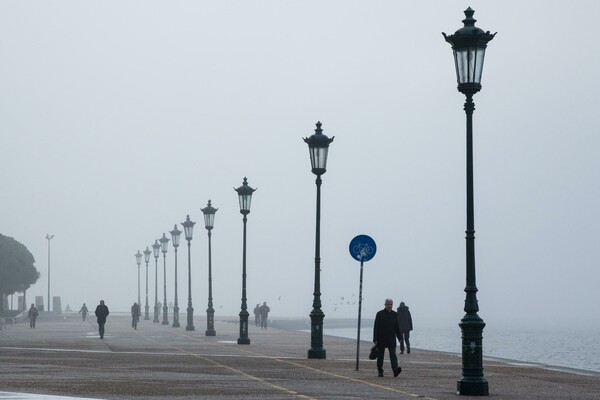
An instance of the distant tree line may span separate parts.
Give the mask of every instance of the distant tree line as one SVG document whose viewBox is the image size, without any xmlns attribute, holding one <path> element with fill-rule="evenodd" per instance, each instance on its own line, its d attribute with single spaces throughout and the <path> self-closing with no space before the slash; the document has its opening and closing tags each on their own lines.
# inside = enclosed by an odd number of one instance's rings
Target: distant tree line
<svg viewBox="0 0 600 400">
<path fill-rule="evenodd" d="M 0 311 L 4 311 L 4 297 L 16 293 L 21 293 L 25 291 L 32 285 L 36 283 L 40 276 L 40 274 L 34 266 L 35 260 L 30 251 L 22 244 L 11 237 L 0 234 Z"/>
</svg>

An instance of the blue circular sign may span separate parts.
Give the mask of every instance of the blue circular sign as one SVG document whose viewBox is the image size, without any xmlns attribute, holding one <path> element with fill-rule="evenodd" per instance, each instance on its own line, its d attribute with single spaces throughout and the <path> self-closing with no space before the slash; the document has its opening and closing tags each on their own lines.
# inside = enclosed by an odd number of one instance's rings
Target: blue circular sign
<svg viewBox="0 0 600 400">
<path fill-rule="evenodd" d="M 350 241 L 349 249 L 350 255 L 355 259 L 359 261 L 368 261 L 372 259 L 376 253 L 377 247 L 375 242 L 370 236 L 366 235 L 358 235 Z"/>
</svg>

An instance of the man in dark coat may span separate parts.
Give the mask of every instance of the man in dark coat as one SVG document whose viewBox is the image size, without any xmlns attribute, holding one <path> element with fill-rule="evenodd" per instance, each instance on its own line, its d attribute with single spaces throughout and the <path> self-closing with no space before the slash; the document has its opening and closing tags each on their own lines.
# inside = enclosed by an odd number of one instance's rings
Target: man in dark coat
<svg viewBox="0 0 600 400">
<path fill-rule="evenodd" d="M 377 364 L 378 376 L 383 378 L 383 362 L 386 348 L 388 349 L 392 370 L 395 378 L 401 371 L 401 367 L 399 367 L 397 357 L 395 353 L 396 345 L 396 338 L 400 339 L 400 330 L 398 324 L 398 318 L 396 312 L 392 310 L 393 304 L 393 299 L 385 299 L 385 308 L 376 314 L 373 331 L 373 342 L 377 345 L 378 351 Z"/>
<path fill-rule="evenodd" d="M 97 318 L 97 321 L 99 325 L 99 330 L 100 338 L 103 339 L 105 329 L 104 328 L 106 321 L 107 316 L 109 315 L 109 311 L 107 306 L 104 304 L 104 300 L 100 300 L 100 304 L 96 307 L 95 314 Z"/>
<path fill-rule="evenodd" d="M 399 307 L 397 308 L 398 322 L 400 333 L 401 334 L 399 338 L 400 346 L 400 353 L 403 354 L 404 352 L 404 343 L 406 343 L 407 354 L 411 352 L 409 338 L 411 329 L 413 331 L 412 319 L 410 311 L 408 306 L 406 306 L 404 302 L 401 302 Z"/>
<path fill-rule="evenodd" d="M 266 302 L 263 302 L 263 305 L 259 307 L 260 316 L 261 328 L 262 329 L 267 329 L 268 313 L 270 312 L 270 308 L 268 307 Z"/>
</svg>

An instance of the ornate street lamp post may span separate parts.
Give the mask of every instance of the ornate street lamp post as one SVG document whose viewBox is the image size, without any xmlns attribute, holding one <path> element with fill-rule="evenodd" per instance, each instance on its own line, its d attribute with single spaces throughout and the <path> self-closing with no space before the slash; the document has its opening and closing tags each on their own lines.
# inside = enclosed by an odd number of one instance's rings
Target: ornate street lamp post
<svg viewBox="0 0 600 400">
<path fill-rule="evenodd" d="M 308 352 L 308 359 L 326 359 L 326 351 L 323 347 L 323 324 L 324 314 L 321 309 L 320 274 L 320 225 L 321 203 L 321 175 L 325 173 L 326 169 L 329 144 L 333 141 L 334 137 L 330 138 L 323 134 L 321 128 L 322 124 L 318 121 L 316 125 L 315 133 L 308 138 L 303 139 L 308 144 L 311 162 L 312 172 L 317 176 L 316 181 L 317 194 L 316 199 L 316 225 L 315 248 L 315 267 L 314 290 L 313 308 L 310 314 L 311 322 L 311 346 Z"/>
<path fill-rule="evenodd" d="M 180 239 L 181 231 L 177 229 L 177 225 L 175 225 L 173 230 L 170 232 L 172 239 L 172 246 L 174 247 L 175 259 L 175 292 L 174 299 L 173 318 L 173 322 L 172 327 L 180 327 L 179 318 L 178 295 L 178 291 L 177 256 L 177 251 L 179 244 Z"/>
<path fill-rule="evenodd" d="M 138 277 L 137 281 L 138 285 L 138 298 L 137 302 L 139 306 L 140 302 L 140 270 L 142 255 L 142 253 L 138 250 L 136 254 L 135 255 L 138 268 Z"/>
<path fill-rule="evenodd" d="M 50 240 L 55 236 L 53 235 L 47 234 L 46 238 L 48 241 L 48 307 L 47 311 L 49 312 L 51 311 L 50 304 L 50 256 Z"/>
<path fill-rule="evenodd" d="M 212 207 L 211 200 L 208 200 L 208 206 L 200 210 L 204 213 L 205 227 L 208 232 L 208 282 L 209 292 L 207 314 L 207 329 L 205 333 L 206 336 L 215 336 L 216 332 L 214 328 L 214 313 L 212 293 L 212 277 L 211 254 L 211 232 L 213 228 L 215 214 L 218 209 Z"/>
<path fill-rule="evenodd" d="M 249 314 L 247 310 L 246 295 L 246 230 L 247 216 L 250 212 L 252 193 L 256 190 L 248 185 L 246 176 L 244 177 L 242 186 L 234 190 L 238 193 L 240 209 L 240 212 L 243 216 L 243 260 L 242 283 L 242 300 L 240 316 L 240 335 L 237 342 L 239 344 L 250 344 L 250 340 L 248 336 L 248 320 Z"/>
<path fill-rule="evenodd" d="M 189 215 L 187 215 L 186 221 L 182 223 L 184 230 L 185 237 L 187 241 L 188 247 L 188 299 L 187 316 L 187 320 L 186 331 L 194 331 L 195 329 L 193 322 L 193 313 L 191 289 L 191 258 L 190 243 L 192 239 L 193 233 L 193 227 L 195 222 L 191 221 Z"/>
<path fill-rule="evenodd" d="M 152 246 L 153 248 L 153 253 L 155 260 L 155 293 L 154 312 L 154 316 L 153 323 L 159 323 L 159 317 L 158 296 L 157 282 L 158 276 L 158 272 L 157 274 L 158 266 L 158 259 L 160 251 L 161 246 L 156 239 L 155 242 Z"/>
<path fill-rule="evenodd" d="M 466 179 L 467 198 L 466 261 L 466 297 L 464 309 L 465 314 L 459 325 L 462 332 L 462 377 L 457 383 L 457 392 L 462 395 L 489 395 L 488 383 L 483 374 L 483 367 L 482 334 L 485 323 L 478 315 L 479 308 L 476 295 L 477 291 L 475 269 L 475 247 L 473 177 L 473 145 L 472 116 L 475 108 L 472 98 L 481 88 L 481 79 L 485 52 L 487 43 L 493 39 L 495 35 L 475 27 L 474 11 L 469 7 L 465 12 L 464 26 L 451 35 L 443 34 L 447 42 L 451 44 L 453 49 L 458 86 L 458 90 L 466 96 L 464 107 L 466 114 L 466 162 L 467 166 Z"/>
<path fill-rule="evenodd" d="M 148 293 L 148 264 L 150 260 L 150 256 L 152 253 L 147 246 L 146 250 L 143 253 L 146 266 L 146 284 L 145 311 L 145 315 L 144 320 L 149 320 L 149 314 Z"/>
<path fill-rule="evenodd" d="M 164 280 L 163 279 L 164 287 L 164 295 L 163 312 L 163 316 L 162 325 L 169 325 L 168 317 L 168 313 L 166 285 L 166 254 L 167 252 L 169 240 L 163 232 L 163 237 L 159 239 L 161 245 L 161 249 L 163 254 Z"/>
</svg>

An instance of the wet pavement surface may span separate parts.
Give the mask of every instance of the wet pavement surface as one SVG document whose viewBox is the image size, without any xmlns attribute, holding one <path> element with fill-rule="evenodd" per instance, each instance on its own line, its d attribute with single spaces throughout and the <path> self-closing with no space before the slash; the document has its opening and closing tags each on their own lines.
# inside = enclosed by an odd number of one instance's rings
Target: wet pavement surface
<svg viewBox="0 0 600 400">
<path fill-rule="evenodd" d="M 361 344 L 360 368 L 356 371 L 356 340 L 325 336 L 324 342 L 328 358 L 324 360 L 307 359 L 311 333 L 272 329 L 263 330 L 250 325 L 250 345 L 238 345 L 239 328 L 236 317 L 215 321 L 217 336 L 205 337 L 206 322 L 201 318 L 194 320 L 196 331 L 185 331 L 185 320 L 179 329 L 142 319 L 137 330 L 131 329 L 129 316 L 110 315 L 107 321 L 105 338 L 100 340 L 94 318 L 84 322 L 74 317 L 51 321 L 39 320 L 36 329 L 30 329 L 27 322 L 4 327 L 0 332 L 0 399 L 53 399 L 57 396 L 103 399 L 366 399 L 458 399 L 468 397 L 456 395 L 456 382 L 461 376 L 461 357 L 457 355 L 413 349 L 413 353 L 398 355 L 402 373 L 394 379 L 386 356 L 384 378 L 378 378 L 374 361 L 368 360 L 369 345 Z M 490 399 L 600 399 L 600 374 L 577 371 L 558 371 L 486 359 L 484 374 L 489 383 Z"/>
</svg>

